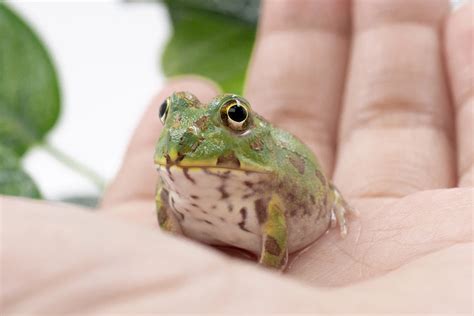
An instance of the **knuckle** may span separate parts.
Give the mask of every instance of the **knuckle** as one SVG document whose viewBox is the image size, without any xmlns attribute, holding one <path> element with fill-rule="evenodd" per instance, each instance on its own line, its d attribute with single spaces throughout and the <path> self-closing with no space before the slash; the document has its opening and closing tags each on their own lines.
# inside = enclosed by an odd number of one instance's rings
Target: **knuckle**
<svg viewBox="0 0 474 316">
<path fill-rule="evenodd" d="M 453 139 L 452 127 L 452 120 L 448 119 L 451 115 L 442 114 L 448 112 L 438 107 L 434 108 L 428 104 L 408 99 L 404 100 L 390 99 L 384 99 L 382 100 L 375 100 L 365 104 L 348 115 L 344 118 L 350 120 L 341 134 L 342 142 L 346 142 L 353 132 L 362 129 L 369 129 L 373 128 L 378 129 L 411 128 L 418 128 L 423 127 L 440 131 L 446 134 L 449 139 Z"/>
</svg>

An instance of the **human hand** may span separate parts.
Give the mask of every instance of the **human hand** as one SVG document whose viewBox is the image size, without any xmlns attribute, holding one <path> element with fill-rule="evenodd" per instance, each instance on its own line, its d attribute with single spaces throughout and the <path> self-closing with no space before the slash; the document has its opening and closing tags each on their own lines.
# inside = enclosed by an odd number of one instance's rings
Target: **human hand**
<svg viewBox="0 0 474 316">
<path fill-rule="evenodd" d="M 354 1 L 351 29 L 350 3 L 342 1 L 267 1 L 263 8 L 263 18 L 246 88 L 246 96 L 256 110 L 271 121 L 296 134 L 314 149 L 327 173 L 334 173 L 334 181 L 361 214 L 361 218 L 351 224 L 349 237 L 342 241 L 335 231 L 322 238 L 293 260 L 289 273 L 318 285 L 345 285 L 391 271 L 421 256 L 455 244 L 471 241 L 472 195 L 474 157 L 472 139 L 473 132 L 472 91 L 472 61 L 469 54 L 472 43 L 469 15 L 473 8 L 466 7 L 452 16 L 448 24 L 444 21 L 450 10 L 448 1 Z M 105 206 L 135 198 L 122 195 L 129 188 L 131 179 L 143 179 L 146 172 L 148 177 L 139 188 L 148 191 L 148 199 L 153 199 L 151 187 L 156 175 L 147 171 L 133 176 L 131 171 L 151 166 L 144 162 L 152 151 L 160 123 L 143 123 L 137 137 L 147 139 L 147 145 L 139 149 L 132 144 L 130 156 L 142 155 L 135 164 L 125 165 L 121 175 L 105 200 Z M 206 100 L 217 93 L 210 88 L 192 91 Z M 158 104 L 173 90 L 190 90 L 184 85 L 166 89 L 158 98 Z M 155 113 L 146 113 L 145 121 L 157 120 Z M 452 104 L 449 89 L 453 92 L 454 99 Z"/>
<path fill-rule="evenodd" d="M 132 140 L 121 170 L 104 197 L 101 215 L 88 216 L 42 204 L 48 220 L 29 228 L 43 233 L 35 240 L 50 257 L 34 252 L 15 227 L 27 220 L 32 223 L 38 219 L 25 210 L 24 202 L 5 200 L 5 209 L 17 210 L 7 214 L 13 223 L 6 232 L 18 239 L 14 252 L 17 260 L 9 259 L 5 275 L 14 280 L 13 272 L 26 283 L 43 285 L 42 295 L 33 296 L 33 302 L 43 307 L 61 306 L 65 311 L 88 305 L 90 309 L 145 311 L 170 310 L 217 311 L 221 310 L 318 311 L 397 311 L 469 311 L 469 270 L 466 266 L 471 250 L 473 163 L 472 127 L 473 123 L 472 83 L 473 63 L 470 55 L 472 44 L 471 5 L 452 15 L 445 27 L 444 19 L 450 9 L 447 1 L 395 1 L 353 1 L 352 18 L 348 1 L 301 1 L 297 4 L 293 1 L 266 2 L 245 94 L 257 112 L 298 136 L 314 149 L 326 171 L 360 213 L 360 218 L 351 222 L 348 238 L 341 240 L 336 231 L 330 232 L 292 260 L 288 274 L 309 283 L 311 287 L 294 284 L 232 260 L 224 259 L 188 241 L 178 240 L 155 231 L 154 186 L 157 180 L 151 157 L 161 125 L 156 115 L 159 103 L 174 90 L 189 90 L 206 102 L 218 92 L 211 84 L 193 79 L 176 80 L 163 90 L 145 115 Z M 31 292 L 25 291 L 10 295 L 6 301 L 21 304 L 31 307 Z M 66 300 L 48 284 L 66 277 Z M 30 274 L 36 269 L 51 277 L 41 283 Z M 111 220 L 110 215 L 138 223 L 138 228 Z M 20 262 L 35 262 L 35 269 L 20 269 Z M 328 292 L 317 285 L 346 286 Z M 405 291 L 406 296 L 393 298 L 393 291 Z M 55 304 L 52 293 L 64 299 Z M 198 295 L 207 297 L 198 301 L 190 299 Z M 60 224 L 71 232 L 57 231 Z"/>
</svg>

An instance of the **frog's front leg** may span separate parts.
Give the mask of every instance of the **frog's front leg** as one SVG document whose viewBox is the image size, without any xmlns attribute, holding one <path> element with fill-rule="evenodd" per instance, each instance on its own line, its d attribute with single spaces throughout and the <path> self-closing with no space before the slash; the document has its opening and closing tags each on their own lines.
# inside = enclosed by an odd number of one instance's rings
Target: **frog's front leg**
<svg viewBox="0 0 474 316">
<path fill-rule="evenodd" d="M 156 202 L 156 207 L 158 219 L 159 224 L 161 229 L 177 234 L 182 234 L 181 226 L 175 215 L 173 213 L 170 207 L 169 202 L 169 192 L 165 189 L 158 185 L 156 196 L 155 198 Z"/>
<path fill-rule="evenodd" d="M 259 219 L 262 220 L 262 248 L 259 263 L 263 265 L 282 270 L 285 268 L 288 260 L 288 249 L 287 247 L 288 237 L 286 220 L 284 206 L 277 194 L 274 193 L 265 210 L 257 210 L 257 214 L 259 214 Z M 265 211 L 265 215 L 261 213 Z"/>
</svg>

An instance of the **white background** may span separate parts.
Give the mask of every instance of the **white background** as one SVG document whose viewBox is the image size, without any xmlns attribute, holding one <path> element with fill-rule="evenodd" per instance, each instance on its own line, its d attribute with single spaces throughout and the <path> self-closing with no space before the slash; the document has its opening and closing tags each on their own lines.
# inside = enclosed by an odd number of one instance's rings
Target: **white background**
<svg viewBox="0 0 474 316">
<path fill-rule="evenodd" d="M 113 2 L 43 2 L 18 2 L 10 3 L 13 8 L 30 23 L 46 44 L 54 60 L 59 76 L 62 94 L 62 112 L 58 123 L 48 137 L 48 141 L 76 159 L 91 167 L 108 180 L 112 179 L 121 163 L 121 159 L 134 128 L 152 97 L 162 86 L 164 79 L 159 68 L 159 58 L 166 43 L 170 30 L 167 12 L 160 2 L 141 3 Z M 25 168 L 37 183 L 46 199 L 60 199 L 71 196 L 97 194 L 98 190 L 90 182 L 61 164 L 40 148 L 35 148 L 28 153 L 24 162 Z"/>
<path fill-rule="evenodd" d="M 164 6 L 157 1 L 133 3 L 121 1 L 111 2 L 30 1 L 10 3 L 30 23 L 45 42 L 56 64 L 60 79 L 62 95 L 62 111 L 59 122 L 48 138 L 50 143 L 92 168 L 108 180 L 112 179 L 120 165 L 121 160 L 132 132 L 150 99 L 162 86 L 164 79 L 159 67 L 159 57 L 163 50 L 170 32 L 168 16 Z M 39 148 L 29 151 L 24 162 L 25 167 L 38 184 L 45 198 L 50 199 L 60 199 L 71 196 L 97 194 L 97 190 L 90 182 L 56 161 Z M 451 0 L 458 4 L 463 0 Z"/>
</svg>

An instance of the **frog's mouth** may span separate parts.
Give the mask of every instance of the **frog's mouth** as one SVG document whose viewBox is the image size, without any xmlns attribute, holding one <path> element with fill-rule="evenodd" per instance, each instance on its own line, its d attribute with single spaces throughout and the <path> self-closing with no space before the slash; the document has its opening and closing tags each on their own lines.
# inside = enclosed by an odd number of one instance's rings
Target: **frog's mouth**
<svg viewBox="0 0 474 316">
<path fill-rule="evenodd" d="M 183 156 L 177 155 L 174 160 L 169 154 L 163 155 L 165 156 L 155 158 L 155 166 L 158 168 L 164 167 L 164 168 L 168 169 L 172 167 L 177 167 L 183 169 L 193 168 L 200 169 L 210 169 L 233 170 L 237 170 L 246 172 L 250 172 L 267 173 L 266 171 L 256 167 L 242 163 L 233 153 L 229 155 L 223 155 L 213 160 L 186 160 Z"/>
</svg>

